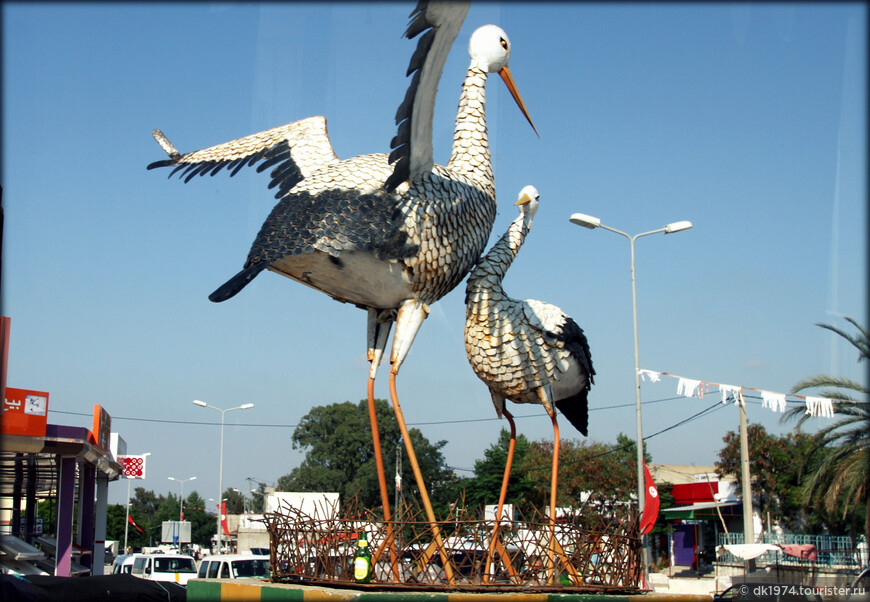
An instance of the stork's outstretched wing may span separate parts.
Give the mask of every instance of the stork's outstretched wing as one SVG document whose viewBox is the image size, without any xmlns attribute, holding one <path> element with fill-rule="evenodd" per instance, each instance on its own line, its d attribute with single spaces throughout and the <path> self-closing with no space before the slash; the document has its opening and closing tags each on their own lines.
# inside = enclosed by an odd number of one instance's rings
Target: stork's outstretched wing
<svg viewBox="0 0 870 602">
<path fill-rule="evenodd" d="M 160 130 L 154 130 L 153 135 L 162 148 L 170 155 L 170 159 L 155 162 L 148 165 L 148 169 L 175 166 L 170 176 L 180 173 L 186 183 L 196 176 L 214 175 L 224 168 L 231 169 L 231 177 L 244 167 L 259 164 L 256 171 L 261 172 L 273 166 L 269 188 L 278 188 L 275 197 L 280 198 L 300 181 L 315 171 L 339 161 L 329 141 L 325 117 L 315 116 L 204 149 L 184 154 L 179 154 Z"/>
<path fill-rule="evenodd" d="M 441 1 L 425 1 L 421 0 L 409 16 L 411 20 L 404 35 L 410 39 L 425 31 L 410 61 L 406 76 L 414 74 L 403 101 L 396 113 L 397 134 L 391 142 L 390 164 L 395 163 L 394 171 L 385 184 L 386 190 L 391 191 L 403 182 L 432 169 L 434 163 L 432 135 L 434 108 L 438 85 L 445 62 L 455 39 L 461 28 L 469 7 L 469 2 Z"/>
</svg>

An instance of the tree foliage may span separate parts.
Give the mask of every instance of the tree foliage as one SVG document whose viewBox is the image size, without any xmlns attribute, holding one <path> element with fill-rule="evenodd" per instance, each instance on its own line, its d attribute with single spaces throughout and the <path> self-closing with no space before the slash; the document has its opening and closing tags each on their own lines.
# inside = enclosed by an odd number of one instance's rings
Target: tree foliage
<svg viewBox="0 0 870 602">
<path fill-rule="evenodd" d="M 159 495 L 138 486 L 130 500 L 130 517 L 141 530 L 141 532 L 133 525 L 127 523 L 127 514 L 123 504 L 115 504 L 107 506 L 107 539 L 119 541 L 122 549 L 125 541 L 125 532 L 128 547 L 134 548 L 159 545 L 161 538 L 163 521 L 178 521 L 180 517 L 180 495 Z M 195 491 L 184 497 L 184 520 L 191 522 L 191 539 L 193 544 L 208 545 L 216 531 L 217 515 L 206 513 L 206 501 Z"/>
<path fill-rule="evenodd" d="M 557 506 L 579 506 L 588 493 L 626 502 L 637 491 L 636 454 L 634 445 L 627 445 L 625 438 L 613 444 L 584 440 L 561 440 L 559 456 Z M 526 502 L 541 509 L 549 504 L 553 451 L 553 441 L 543 440 L 531 443 L 529 450 L 519 468 L 530 484 Z"/>
<path fill-rule="evenodd" d="M 293 448 L 307 450 L 303 462 L 289 473 L 278 479 L 279 489 L 286 491 L 331 491 L 340 493 L 342 503 L 355 496 L 362 507 L 374 509 L 382 506 L 372 442 L 367 400 L 363 400 L 356 404 L 349 402 L 313 407 L 300 421 L 292 436 Z M 455 499 L 457 478 L 446 465 L 441 450 L 447 442 L 430 443 L 417 428 L 408 430 L 422 475 L 434 507 L 444 516 Z M 396 470 L 395 451 L 398 447 L 403 458 L 401 475 L 404 496 L 419 495 L 394 413 L 385 400 L 375 400 L 376 413 L 386 474 L 394 475 Z M 395 494 L 395 478 L 387 478 L 387 484 L 391 505 Z"/>
<path fill-rule="evenodd" d="M 228 488 L 224 493 L 222 497 L 226 502 L 226 512 L 229 514 L 241 514 L 245 512 L 245 497 L 240 491 L 234 488 Z"/>
<path fill-rule="evenodd" d="M 831 523 L 841 521 L 852 528 L 859 528 L 862 520 L 866 541 L 870 541 L 870 432 L 867 427 L 870 420 L 870 405 L 867 385 L 849 379 L 831 375 L 817 375 L 800 381 L 793 387 L 792 394 L 816 388 L 816 395 L 834 400 L 835 422 L 827 424 L 817 432 L 812 454 L 824 454 L 823 460 L 814 466 L 804 466 L 807 476 L 802 493 L 803 508 L 813 509 Z M 859 332 L 852 334 L 829 324 L 816 324 L 846 339 L 858 352 L 858 361 L 866 361 L 870 352 L 870 338 L 866 329 L 848 316 L 844 318 Z M 797 431 L 811 418 L 799 406 L 783 415 L 782 421 L 797 421 Z M 853 399 L 853 392 L 863 396 L 862 400 Z"/>
<path fill-rule="evenodd" d="M 801 510 L 801 486 L 805 468 L 820 460 L 819 456 L 812 456 L 815 441 L 812 436 L 802 432 L 789 433 L 784 436 L 770 435 L 762 425 L 753 422 L 747 426 L 749 465 L 753 494 L 758 496 L 761 514 L 769 512 L 778 517 L 789 529 L 798 530 L 808 527 L 817 530 L 821 526 Z M 739 433 L 731 430 L 723 438 L 725 445 L 720 451 L 716 469 L 720 476 L 735 475 L 738 489 L 742 486 L 742 477 Z"/>
<path fill-rule="evenodd" d="M 488 504 L 497 504 L 502 484 L 510 437 L 509 430 L 501 429 L 498 440 L 484 451 L 484 458 L 475 462 L 474 469 L 474 476 L 464 482 L 466 504 L 471 508 L 481 508 Z M 531 484 L 524 473 L 516 467 L 523 464 L 530 446 L 528 439 L 520 433 L 516 438 L 512 469 L 505 501 L 506 504 L 514 504 L 520 506 L 526 503 L 531 488 Z"/>
</svg>

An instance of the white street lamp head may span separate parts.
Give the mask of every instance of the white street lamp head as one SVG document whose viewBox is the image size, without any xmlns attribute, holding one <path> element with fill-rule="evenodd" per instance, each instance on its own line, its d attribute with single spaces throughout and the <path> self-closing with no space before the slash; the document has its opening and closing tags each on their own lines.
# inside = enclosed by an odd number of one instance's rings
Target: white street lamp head
<svg viewBox="0 0 870 602">
<path fill-rule="evenodd" d="M 678 232 L 692 228 L 693 224 L 689 221 L 684 220 L 672 223 L 665 226 L 664 230 L 665 234 L 673 233 Z"/>
<path fill-rule="evenodd" d="M 194 399 L 193 404 L 203 407 L 207 407 L 205 406 L 209 405 L 204 402 L 199 400 L 195 400 Z"/>
<path fill-rule="evenodd" d="M 239 405 L 239 409 L 248 409 L 254 407 L 254 404 L 252 403 L 248 403 L 240 406 Z"/>
<path fill-rule="evenodd" d="M 601 226 L 601 221 L 599 218 L 580 213 L 575 213 L 570 216 L 569 221 L 575 224 L 589 229 L 593 229 Z"/>
</svg>

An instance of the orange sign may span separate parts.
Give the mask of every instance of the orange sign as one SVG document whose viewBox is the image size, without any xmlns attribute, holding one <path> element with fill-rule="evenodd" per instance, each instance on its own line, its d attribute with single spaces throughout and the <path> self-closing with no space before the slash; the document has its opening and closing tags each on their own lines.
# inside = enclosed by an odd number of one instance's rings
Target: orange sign
<svg viewBox="0 0 870 602">
<path fill-rule="evenodd" d="M 21 435 L 37 437 L 45 437 L 46 431 L 49 393 L 36 391 L 19 389 L 7 387 L 3 405 L 2 428 L 2 433 L 8 435 Z"/>
<path fill-rule="evenodd" d="M 111 419 L 107 411 L 98 404 L 95 404 L 94 408 L 92 433 L 94 437 L 94 441 L 96 445 L 104 450 L 108 451 L 110 447 L 111 429 Z"/>
</svg>

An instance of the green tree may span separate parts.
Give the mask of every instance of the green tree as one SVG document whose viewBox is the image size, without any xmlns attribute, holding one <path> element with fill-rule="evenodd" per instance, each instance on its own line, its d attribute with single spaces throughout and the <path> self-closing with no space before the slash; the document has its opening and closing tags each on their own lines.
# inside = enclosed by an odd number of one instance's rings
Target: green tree
<svg viewBox="0 0 870 602">
<path fill-rule="evenodd" d="M 343 504 L 355 495 L 362 508 L 379 508 L 381 503 L 369 421 L 367 400 L 354 404 L 349 402 L 313 407 L 300 421 L 292 436 L 293 447 L 306 450 L 305 458 L 299 466 L 278 479 L 278 489 L 285 491 L 331 491 L 340 493 Z M 418 429 L 408 429 L 424 481 L 435 509 L 444 517 L 456 493 L 458 479 L 446 465 L 441 450 L 446 442 L 430 443 Z M 394 475 L 395 467 L 392 451 L 400 445 L 404 456 L 404 448 L 394 412 L 385 400 L 376 400 L 375 405 L 386 472 Z M 404 496 L 418 495 L 409 461 L 404 457 L 402 475 Z M 387 484 L 391 502 L 394 495 L 394 479 L 388 477 Z"/>
<path fill-rule="evenodd" d="M 184 519 L 191 522 L 191 542 L 205 546 L 209 545 L 212 537 L 215 536 L 217 516 L 216 514 L 209 514 L 206 510 L 206 502 L 197 491 L 193 491 L 190 495 L 185 496 L 184 509 Z"/>
<path fill-rule="evenodd" d="M 265 509 L 266 487 L 265 483 L 259 483 L 257 489 L 251 491 L 252 500 L 251 505 L 251 511 L 254 513 L 262 513 Z"/>
<path fill-rule="evenodd" d="M 824 460 L 814 467 L 805 467 L 808 475 L 803 492 L 803 503 L 806 508 L 811 508 L 832 518 L 836 516 L 853 528 L 859 528 L 863 518 L 865 541 L 870 541 L 870 454 L 870 434 L 867 427 L 870 420 L 870 404 L 867 400 L 868 386 L 841 376 L 818 375 L 800 381 L 792 388 L 792 394 L 815 388 L 817 396 L 832 399 L 836 421 L 824 427 L 816 433 L 815 450 L 827 449 Z M 829 324 L 816 324 L 840 336 L 854 346 L 858 352 L 858 361 L 867 360 L 870 349 L 870 340 L 867 330 L 850 317 L 844 318 L 859 331 L 854 335 Z M 797 431 L 810 418 L 800 406 L 783 415 L 782 421 L 797 420 Z M 863 400 L 853 399 L 852 392 L 864 396 Z"/>
<path fill-rule="evenodd" d="M 482 507 L 488 504 L 496 504 L 500 493 L 510 439 L 510 432 L 503 428 L 500 432 L 498 441 L 485 450 L 483 459 L 475 461 L 474 470 L 474 476 L 465 482 L 466 503 L 469 508 Z M 525 504 L 531 485 L 523 473 L 516 468 L 522 464 L 529 449 L 529 440 L 521 433 L 516 439 L 512 468 L 507 491 L 505 503 L 521 505 Z"/>
<path fill-rule="evenodd" d="M 124 533 L 126 521 L 126 512 L 123 504 L 113 504 L 107 506 L 107 517 L 106 532 L 108 540 L 114 540 L 119 542 L 119 554 L 123 553 L 122 548 L 124 544 Z"/>
<path fill-rule="evenodd" d="M 626 438 L 621 443 L 609 444 L 585 440 L 562 440 L 560 446 L 558 480 L 557 505 L 579 507 L 589 495 L 602 500 L 625 501 L 636 493 L 637 487 L 635 446 L 626 444 Z M 533 507 L 542 508 L 549 504 L 553 445 L 552 441 L 543 440 L 532 443 L 519 469 L 524 476 L 531 484 L 528 500 Z"/>
<path fill-rule="evenodd" d="M 801 510 L 801 484 L 804 467 L 819 459 L 812 456 L 813 437 L 803 432 L 788 433 L 784 436 L 771 435 L 761 424 L 753 423 L 747 426 L 750 472 L 753 484 L 753 493 L 758 496 L 762 515 L 768 512 L 778 517 L 786 528 L 797 530 L 805 528 L 810 520 Z M 739 490 L 742 481 L 739 432 L 729 431 L 723 438 L 725 445 L 719 452 L 719 459 L 716 464 L 716 472 L 721 476 L 734 474 Z"/>
<path fill-rule="evenodd" d="M 226 510 L 228 514 L 241 514 L 245 512 L 244 503 L 244 494 L 233 488 L 229 488 L 224 492 L 223 497 L 226 501 Z"/>
</svg>

